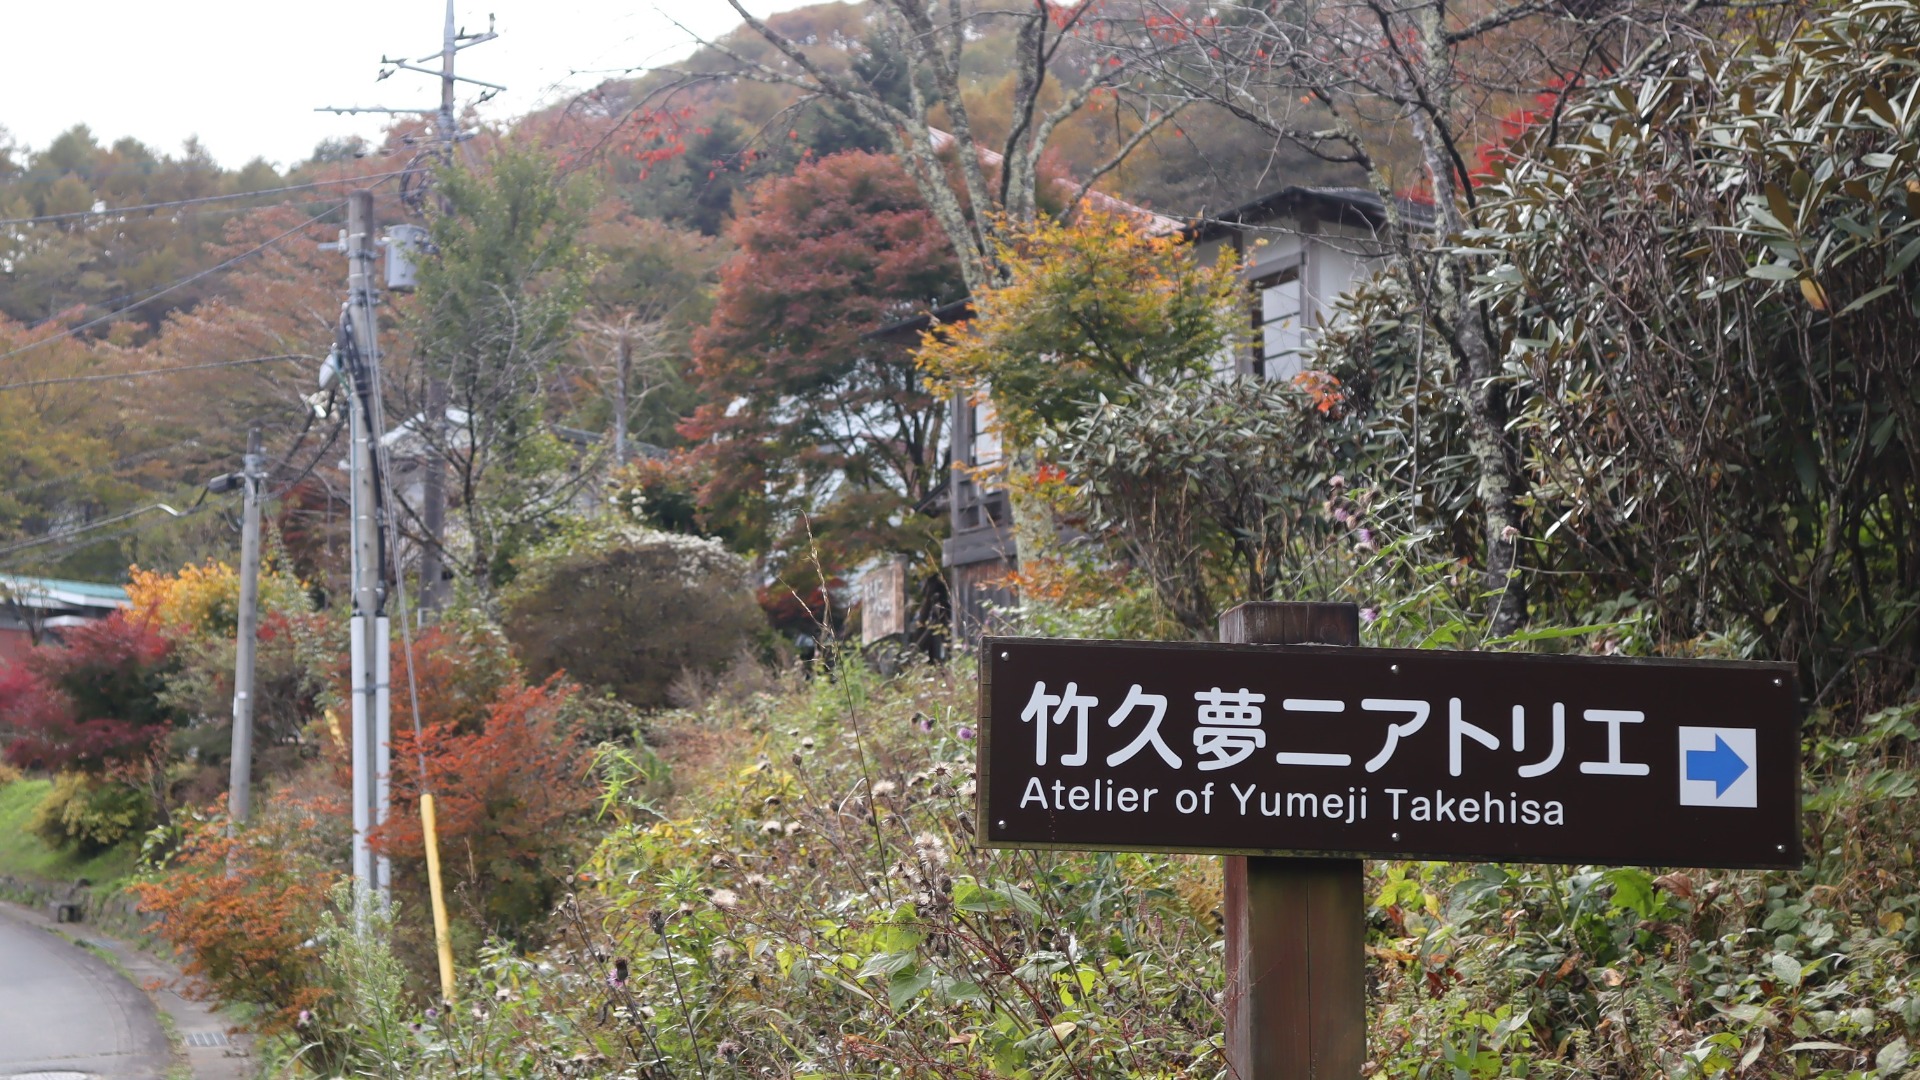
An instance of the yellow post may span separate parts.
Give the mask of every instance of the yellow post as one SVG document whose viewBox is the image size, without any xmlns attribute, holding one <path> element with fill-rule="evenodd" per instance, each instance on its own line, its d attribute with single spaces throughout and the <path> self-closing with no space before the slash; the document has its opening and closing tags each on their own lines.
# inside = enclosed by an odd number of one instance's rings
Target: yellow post
<svg viewBox="0 0 1920 1080">
<path fill-rule="evenodd" d="M 420 803 L 440 978 L 443 1000 L 450 1005 L 455 1000 L 455 979 L 448 918 L 444 898 L 438 844 L 434 797 L 430 792 L 421 796 Z"/>
</svg>

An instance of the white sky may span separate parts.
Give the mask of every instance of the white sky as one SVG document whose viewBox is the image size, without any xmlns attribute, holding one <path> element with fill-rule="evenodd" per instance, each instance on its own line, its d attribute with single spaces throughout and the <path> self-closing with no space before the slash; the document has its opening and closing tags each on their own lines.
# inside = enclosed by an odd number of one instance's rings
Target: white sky
<svg viewBox="0 0 1920 1080">
<path fill-rule="evenodd" d="M 438 101 L 438 79 L 408 72 L 374 82 L 382 54 L 416 60 L 440 49 L 446 0 L 336 0 L 318 5 L 280 0 L 102 0 L 74 7 L 71 0 L 15 0 L 7 5 L 8 48 L 0 66 L 0 122 L 19 144 L 39 148 L 76 123 L 86 123 L 103 145 L 128 134 L 164 153 L 176 155 L 185 139 L 196 134 L 219 163 L 234 168 L 259 155 L 282 167 L 305 159 L 320 140 L 345 135 L 377 136 L 386 117 L 317 114 L 318 105 L 434 106 Z M 597 83 L 617 69 L 663 63 L 685 56 L 694 47 L 675 21 L 698 33 L 716 37 L 739 23 L 725 0 L 455 0 L 456 21 L 469 32 L 484 32 L 491 11 L 500 38 L 461 52 L 457 72 L 509 87 L 482 110 L 489 119 L 510 118 Z M 746 0 L 756 16 L 800 6 L 807 0 Z M 463 83 L 460 101 L 469 102 L 481 89 Z"/>
</svg>

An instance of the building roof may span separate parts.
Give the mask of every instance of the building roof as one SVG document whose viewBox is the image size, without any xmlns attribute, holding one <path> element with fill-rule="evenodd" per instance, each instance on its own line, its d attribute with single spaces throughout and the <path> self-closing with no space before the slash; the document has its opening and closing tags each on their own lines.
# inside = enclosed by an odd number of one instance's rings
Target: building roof
<svg viewBox="0 0 1920 1080">
<path fill-rule="evenodd" d="M 44 609 L 76 609 L 107 610 L 129 606 L 130 602 L 124 586 L 111 584 L 7 574 L 0 574 L 0 597 L 28 606 Z"/>
<path fill-rule="evenodd" d="M 1308 216 L 1374 229 L 1385 227 L 1388 219 L 1386 202 L 1372 189 L 1352 187 L 1310 188 L 1291 186 L 1261 196 L 1217 214 L 1203 215 L 1189 224 L 1186 229 L 1188 239 L 1199 242 L 1215 238 L 1237 227 L 1253 225 L 1282 216 Z M 1432 205 L 1405 198 L 1397 198 L 1396 207 L 1403 219 L 1423 225 L 1433 221 L 1434 211 Z"/>
</svg>

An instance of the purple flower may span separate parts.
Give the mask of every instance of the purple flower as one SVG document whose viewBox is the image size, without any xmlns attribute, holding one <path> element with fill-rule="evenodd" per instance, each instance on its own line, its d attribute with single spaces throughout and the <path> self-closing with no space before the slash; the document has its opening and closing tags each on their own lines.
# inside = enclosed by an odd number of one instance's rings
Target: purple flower
<svg viewBox="0 0 1920 1080">
<path fill-rule="evenodd" d="M 1377 620 L 1379 616 L 1379 612 L 1377 607 L 1362 607 L 1359 612 L 1359 616 L 1363 622 L 1371 624 Z"/>
<path fill-rule="evenodd" d="M 425 1011 L 425 1015 L 428 1020 L 433 1020 L 437 1018 L 437 1010 L 432 1007 L 428 1007 Z"/>
<path fill-rule="evenodd" d="M 1364 544 L 1372 544 L 1374 537 L 1371 529 L 1362 527 L 1357 533 L 1359 541 Z"/>
<path fill-rule="evenodd" d="M 975 731 L 972 727 L 963 725 L 958 729 L 957 734 L 960 739 L 964 741 L 972 741 L 975 737 Z"/>
<path fill-rule="evenodd" d="M 917 727 L 924 733 L 932 732 L 934 724 L 931 718 L 921 716 L 916 722 Z"/>
<path fill-rule="evenodd" d="M 306 1027 L 311 1023 L 312 1019 L 311 1011 L 302 1009 L 299 1014 L 296 1023 L 296 1027 Z"/>
</svg>

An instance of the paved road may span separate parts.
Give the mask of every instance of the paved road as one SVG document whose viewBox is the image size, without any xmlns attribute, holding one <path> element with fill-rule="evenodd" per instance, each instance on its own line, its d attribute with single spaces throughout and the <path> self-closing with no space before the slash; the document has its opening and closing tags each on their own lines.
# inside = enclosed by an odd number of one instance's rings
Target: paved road
<svg viewBox="0 0 1920 1080">
<path fill-rule="evenodd" d="M 93 953 L 29 923 L 0 905 L 0 1080 L 25 1074 L 82 1073 L 108 1080 L 163 1080 L 169 1060 L 169 1047 L 147 996 Z"/>
</svg>

